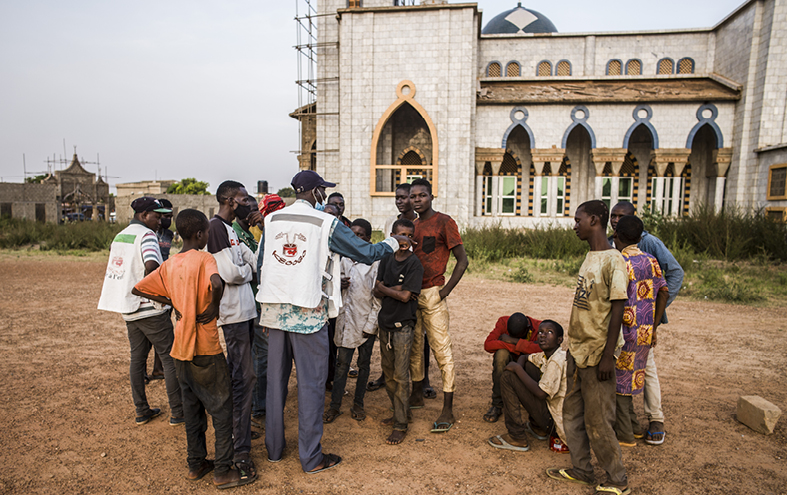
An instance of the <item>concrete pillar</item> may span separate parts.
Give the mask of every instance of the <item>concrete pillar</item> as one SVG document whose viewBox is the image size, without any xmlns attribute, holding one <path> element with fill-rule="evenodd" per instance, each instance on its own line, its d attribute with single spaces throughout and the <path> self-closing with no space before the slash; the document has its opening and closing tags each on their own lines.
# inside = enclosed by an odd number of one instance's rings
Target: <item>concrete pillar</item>
<svg viewBox="0 0 787 495">
<path fill-rule="evenodd" d="M 602 197 L 603 191 L 603 181 L 604 177 L 602 176 L 596 176 L 595 179 L 595 185 L 594 198 L 599 199 Z"/>
<path fill-rule="evenodd" d="M 477 174 L 476 179 L 476 195 L 475 216 L 482 216 L 482 211 L 484 198 L 483 195 L 483 176 Z"/>
<path fill-rule="evenodd" d="M 717 213 L 721 211 L 723 207 L 724 190 L 726 181 L 726 177 L 716 177 L 715 193 L 714 204 L 714 208 Z"/>
<path fill-rule="evenodd" d="M 497 216 L 500 210 L 499 205 L 499 189 L 500 185 L 499 176 L 495 175 L 492 178 L 491 197 L 492 195 L 492 216 Z"/>
<path fill-rule="evenodd" d="M 542 181 L 542 177 L 537 168 L 536 175 L 534 179 L 534 183 L 533 214 L 534 217 L 541 217 L 541 203 Z"/>
</svg>

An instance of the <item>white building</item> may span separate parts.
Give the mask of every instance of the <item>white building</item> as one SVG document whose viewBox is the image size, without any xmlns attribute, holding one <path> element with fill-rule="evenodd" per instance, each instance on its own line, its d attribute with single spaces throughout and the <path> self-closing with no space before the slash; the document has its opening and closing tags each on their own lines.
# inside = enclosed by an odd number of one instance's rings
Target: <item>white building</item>
<svg viewBox="0 0 787 495">
<path fill-rule="evenodd" d="M 402 0 L 321 0 L 317 23 L 317 106 L 295 112 L 302 122 L 301 168 L 313 168 L 329 180 L 337 182 L 348 203 L 347 216 L 368 218 L 378 229 L 395 209 L 392 198 L 396 184 L 422 175 L 433 181 L 437 209 L 452 215 L 460 225 L 478 225 L 492 221 L 509 226 L 529 226 L 546 222 L 568 222 L 578 204 L 590 199 L 630 200 L 640 209 L 648 205 L 674 215 L 685 214 L 698 204 L 760 206 L 781 217 L 787 208 L 787 126 L 784 121 L 787 102 L 787 2 L 783 0 L 749 0 L 711 29 L 600 33 L 559 33 L 547 18 L 520 5 L 484 23 L 476 4 L 425 3 L 417 6 L 397 6 Z"/>
</svg>

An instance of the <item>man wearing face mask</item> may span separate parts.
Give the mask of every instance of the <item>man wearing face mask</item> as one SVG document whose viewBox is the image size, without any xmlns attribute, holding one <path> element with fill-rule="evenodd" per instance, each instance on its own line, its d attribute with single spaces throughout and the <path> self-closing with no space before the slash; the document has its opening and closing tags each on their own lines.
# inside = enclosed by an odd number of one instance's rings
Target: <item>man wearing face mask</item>
<svg viewBox="0 0 787 495">
<path fill-rule="evenodd" d="M 227 348 L 227 362 L 231 379 L 233 399 L 233 424 L 234 462 L 243 480 L 257 478 L 256 468 L 250 456 L 251 442 L 251 419 L 252 391 L 256 382 L 253 366 L 251 346 L 254 334 L 253 321 L 257 315 L 251 283 L 256 283 L 256 274 L 253 268 L 256 262 L 250 249 L 240 241 L 232 225 L 236 218 L 246 219 L 251 211 L 248 191 L 241 183 L 229 180 L 219 185 L 216 196 L 220 205 L 218 213 L 210 220 L 207 249 L 215 258 L 220 276 L 225 285 L 219 309 L 218 325 L 222 328 Z"/>
<path fill-rule="evenodd" d="M 359 238 L 346 226 L 336 218 L 323 212 L 327 187 L 336 187 L 311 170 L 302 170 L 291 181 L 297 200 L 291 205 L 267 216 L 260 244 L 258 263 L 260 283 L 257 299 L 261 304 L 260 325 L 269 329 L 266 435 L 266 446 L 270 462 L 277 462 L 282 459 L 285 443 L 283 413 L 292 363 L 296 366 L 298 386 L 298 450 L 303 470 L 311 475 L 336 466 L 343 460 L 335 454 L 324 454 L 320 443 L 323 431 L 324 386 L 328 371 L 328 318 L 337 316 L 341 301 L 341 274 L 339 255 L 368 265 L 399 249 L 399 242 L 410 245 L 411 239 L 402 236 L 390 237 L 377 244 L 371 244 Z"/>
</svg>

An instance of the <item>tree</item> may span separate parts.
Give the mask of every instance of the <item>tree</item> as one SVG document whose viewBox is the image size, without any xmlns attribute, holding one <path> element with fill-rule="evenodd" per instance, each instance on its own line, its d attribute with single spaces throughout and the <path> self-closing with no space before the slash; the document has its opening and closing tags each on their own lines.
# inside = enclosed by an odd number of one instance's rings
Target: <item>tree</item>
<svg viewBox="0 0 787 495">
<path fill-rule="evenodd" d="M 209 183 L 201 181 L 197 181 L 196 178 L 185 178 L 178 182 L 170 185 L 165 193 L 170 194 L 179 194 L 202 195 L 207 195 L 211 194 L 207 190 Z"/>
<path fill-rule="evenodd" d="M 284 198 L 295 197 L 295 192 L 293 188 L 291 187 L 284 187 L 286 188 L 279 189 L 277 193 L 280 197 Z"/>
<path fill-rule="evenodd" d="M 25 179 L 25 183 L 42 183 L 44 179 L 45 179 L 49 176 L 46 174 L 42 174 L 44 175 L 39 175 L 32 177 L 26 177 Z"/>
</svg>

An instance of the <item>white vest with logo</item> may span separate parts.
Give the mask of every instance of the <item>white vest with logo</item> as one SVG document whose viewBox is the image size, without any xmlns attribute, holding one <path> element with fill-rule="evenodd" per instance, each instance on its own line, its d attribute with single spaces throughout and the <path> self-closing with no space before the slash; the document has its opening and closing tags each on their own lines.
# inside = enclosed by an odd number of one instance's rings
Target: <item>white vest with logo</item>
<svg viewBox="0 0 787 495">
<path fill-rule="evenodd" d="M 336 217 L 316 210 L 305 202 L 299 201 L 292 205 L 267 216 L 265 220 L 265 231 L 263 261 L 260 278 L 260 287 L 256 298 L 260 303 L 289 304 L 306 308 L 317 308 L 323 297 L 327 297 L 329 302 L 329 317 L 335 317 L 341 304 L 340 276 L 341 270 L 338 256 L 329 250 L 330 229 Z M 325 291 L 322 283 L 325 278 Z"/>
<path fill-rule="evenodd" d="M 131 224 L 115 236 L 111 245 L 111 249 L 98 309 L 125 314 L 136 312 L 145 299 L 131 294 L 131 291 L 137 283 L 145 277 L 145 268 L 142 257 L 141 250 L 142 237 L 151 230 L 140 224 Z"/>
</svg>

